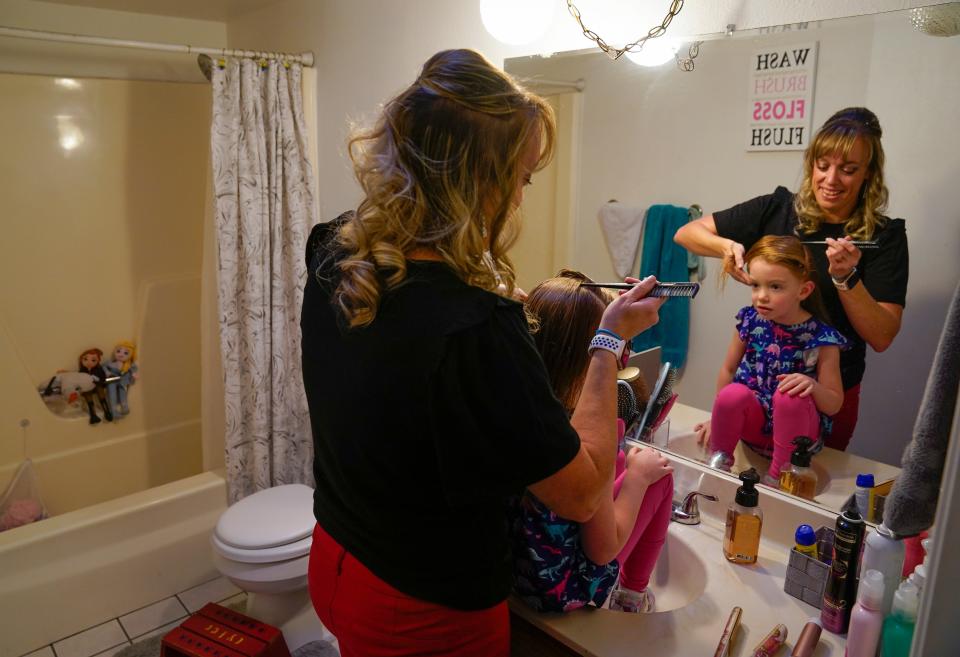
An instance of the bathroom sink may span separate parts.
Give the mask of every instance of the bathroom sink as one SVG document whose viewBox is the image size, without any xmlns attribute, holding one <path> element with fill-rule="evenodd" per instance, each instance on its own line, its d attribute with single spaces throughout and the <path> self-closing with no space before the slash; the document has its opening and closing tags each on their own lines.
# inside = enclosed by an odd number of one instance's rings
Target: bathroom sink
<svg viewBox="0 0 960 657">
<path fill-rule="evenodd" d="M 741 607 L 742 617 L 737 645 L 754 646 L 777 623 L 787 624 L 791 635 L 797 635 L 815 608 L 783 592 L 787 566 L 796 527 L 803 522 L 817 527 L 833 523 L 835 515 L 825 509 L 786 496 L 760 493 L 765 517 L 757 564 L 747 566 L 726 561 L 722 549 L 726 508 L 733 499 L 739 482 L 727 476 L 721 476 L 689 459 L 668 455 L 679 491 L 698 490 L 719 500 L 700 499 L 701 524 L 691 525 L 670 522 L 667 539 L 649 583 L 656 596 L 656 613 L 631 614 L 589 607 L 562 614 L 538 614 L 519 601 L 511 601 L 511 611 L 569 650 L 559 652 L 590 657 L 632 657 L 641 654 L 651 657 L 674 657 L 678 655 L 712 655 L 731 609 Z M 844 638 L 824 631 L 816 652 L 821 657 L 838 657 L 844 654 Z M 523 654 L 556 654 L 545 650 Z M 737 655 L 745 648 L 736 648 Z"/>
<path fill-rule="evenodd" d="M 666 541 L 650 579 L 649 586 L 656 595 L 656 612 L 672 611 L 684 607 L 699 598 L 704 592 L 707 581 L 707 571 L 706 566 L 699 553 L 683 534 L 691 535 L 690 528 L 671 522 Z"/>
<path fill-rule="evenodd" d="M 696 433 L 686 433 L 675 436 L 670 436 L 666 449 L 678 455 L 707 464 L 710 454 L 708 447 L 698 444 Z M 734 452 L 734 464 L 730 470 L 734 473 L 738 473 L 753 466 L 762 477 L 767 471 L 770 464 L 770 459 L 758 454 L 740 442 Z M 815 491 L 815 496 L 821 494 L 830 487 L 831 478 L 829 470 L 825 468 L 816 455 L 812 458 L 811 467 L 817 475 L 817 485 Z"/>
</svg>

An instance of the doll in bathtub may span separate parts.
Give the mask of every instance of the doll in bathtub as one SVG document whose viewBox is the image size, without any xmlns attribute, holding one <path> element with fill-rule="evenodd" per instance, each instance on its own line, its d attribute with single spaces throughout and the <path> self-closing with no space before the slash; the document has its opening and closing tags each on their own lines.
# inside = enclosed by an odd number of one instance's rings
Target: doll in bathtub
<svg viewBox="0 0 960 657">
<path fill-rule="evenodd" d="M 128 389 L 138 378 L 138 367 L 136 363 L 136 349 L 134 343 L 127 341 L 121 341 L 116 345 L 111 358 L 104 366 L 108 376 L 107 393 L 109 405 L 115 415 L 119 417 L 129 414 L 128 399 Z"/>
<path fill-rule="evenodd" d="M 83 374 L 88 374 L 93 377 L 95 384 L 93 389 L 82 392 L 87 405 L 90 424 L 97 424 L 101 422 L 101 418 L 97 414 L 94 407 L 94 397 L 98 399 L 105 418 L 108 422 L 113 421 L 114 417 L 107 399 L 106 386 L 107 375 L 101 363 L 103 352 L 97 348 L 89 348 L 78 357 L 78 371 Z"/>
</svg>

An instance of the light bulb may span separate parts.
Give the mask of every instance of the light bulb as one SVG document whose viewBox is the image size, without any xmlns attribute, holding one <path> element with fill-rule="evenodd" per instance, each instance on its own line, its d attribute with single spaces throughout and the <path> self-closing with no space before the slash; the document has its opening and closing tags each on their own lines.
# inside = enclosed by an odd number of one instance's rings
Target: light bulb
<svg viewBox="0 0 960 657">
<path fill-rule="evenodd" d="M 521 45 L 535 41 L 544 35 L 552 22 L 556 4 L 555 0 L 480 0 L 480 9 L 482 21 L 487 31 L 500 42 L 511 45 Z"/>
<path fill-rule="evenodd" d="M 647 40 L 639 52 L 629 52 L 625 53 L 626 57 L 636 64 L 643 66 L 652 67 L 659 66 L 675 58 L 675 54 L 679 49 L 680 44 L 676 39 L 672 39 L 664 36 Z"/>
</svg>

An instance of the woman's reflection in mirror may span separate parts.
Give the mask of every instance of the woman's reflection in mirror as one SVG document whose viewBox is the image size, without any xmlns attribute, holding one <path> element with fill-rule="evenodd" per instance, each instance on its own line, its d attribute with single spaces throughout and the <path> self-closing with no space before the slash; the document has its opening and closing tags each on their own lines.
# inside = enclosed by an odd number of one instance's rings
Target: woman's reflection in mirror
<svg viewBox="0 0 960 657">
<path fill-rule="evenodd" d="M 867 108 L 853 107 L 838 111 L 822 125 L 804 154 L 803 179 L 798 193 L 782 188 L 694 221 L 677 232 L 675 241 L 694 253 L 722 258 L 724 271 L 737 280 L 749 285 L 751 276 L 743 269 L 745 252 L 764 235 L 796 235 L 805 241 L 821 240 L 825 244 L 809 246 L 820 282 L 833 281 L 820 288 L 830 322 L 852 343 L 839 357 L 844 396 L 840 410 L 832 418 L 832 429 L 822 437 L 826 446 L 845 451 L 856 427 L 867 345 L 879 353 L 889 348 L 900 329 L 908 278 L 908 251 L 904 220 L 884 216 L 888 195 L 884 179 L 884 153 L 881 142 L 882 132 L 877 116 Z M 851 240 L 876 242 L 877 248 L 862 251 L 852 244 Z"/>
</svg>

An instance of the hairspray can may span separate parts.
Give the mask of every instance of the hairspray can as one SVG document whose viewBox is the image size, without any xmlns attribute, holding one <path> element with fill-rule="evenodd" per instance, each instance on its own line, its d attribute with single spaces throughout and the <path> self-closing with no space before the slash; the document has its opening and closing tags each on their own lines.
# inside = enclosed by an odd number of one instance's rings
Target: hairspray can
<svg viewBox="0 0 960 657">
<path fill-rule="evenodd" d="M 837 518 L 835 532 L 832 563 L 824 593 L 821 610 L 821 617 L 823 628 L 837 634 L 845 633 L 848 627 L 851 611 L 856 601 L 860 555 L 866 525 L 858 513 L 855 501 L 852 497 Z"/>
</svg>

